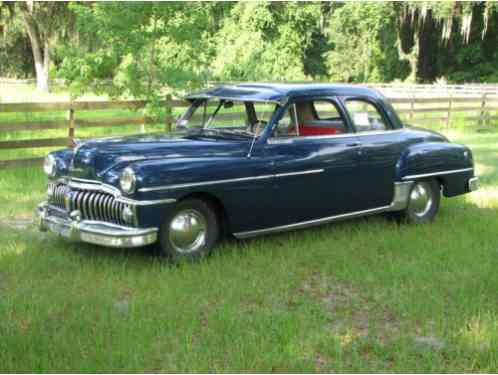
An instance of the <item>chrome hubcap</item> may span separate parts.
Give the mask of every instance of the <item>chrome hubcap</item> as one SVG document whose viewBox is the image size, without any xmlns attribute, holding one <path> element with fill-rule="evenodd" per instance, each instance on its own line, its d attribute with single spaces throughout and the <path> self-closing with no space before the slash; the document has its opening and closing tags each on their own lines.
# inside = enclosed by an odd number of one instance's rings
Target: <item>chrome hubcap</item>
<svg viewBox="0 0 498 375">
<path fill-rule="evenodd" d="M 433 202 L 430 185 L 425 182 L 418 182 L 415 183 L 411 192 L 410 197 L 409 208 L 412 213 L 418 217 L 422 217 L 426 215 L 430 210 L 432 206 Z"/>
<path fill-rule="evenodd" d="M 170 223 L 169 230 L 169 240 L 173 247 L 180 253 L 187 253 L 194 252 L 206 244 L 207 224 L 205 218 L 199 211 L 191 209 L 178 212 L 173 218 Z"/>
</svg>

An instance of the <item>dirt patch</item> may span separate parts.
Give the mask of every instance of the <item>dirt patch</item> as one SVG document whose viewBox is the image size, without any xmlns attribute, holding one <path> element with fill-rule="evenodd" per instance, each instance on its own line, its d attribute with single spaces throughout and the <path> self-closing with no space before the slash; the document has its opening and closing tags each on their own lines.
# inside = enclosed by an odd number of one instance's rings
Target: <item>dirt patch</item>
<svg viewBox="0 0 498 375">
<path fill-rule="evenodd" d="M 367 362 L 370 369 L 374 368 L 387 370 L 392 367 L 392 358 L 378 358 L 374 353 L 376 347 L 380 346 L 384 347 L 389 346 L 392 342 L 400 337 L 402 333 L 400 321 L 389 308 L 352 285 L 346 282 L 340 281 L 332 277 L 314 273 L 305 281 L 299 291 L 312 296 L 315 300 L 319 300 L 325 307 L 328 313 L 328 322 L 326 327 L 339 341 L 344 353 L 343 360 L 346 366 L 354 366 L 359 355 L 366 364 Z M 329 372 L 334 370 L 334 359 L 322 353 L 316 353 L 314 359 L 316 372 Z"/>
<path fill-rule="evenodd" d="M 326 307 L 330 314 L 330 321 L 328 325 L 329 329 L 342 338 L 344 345 L 359 338 L 372 337 L 377 338 L 380 343 L 386 343 L 399 336 L 400 330 L 400 322 L 388 308 L 369 298 L 366 295 L 350 284 L 328 277 L 318 274 L 313 274 L 303 285 L 302 289 L 305 293 L 309 293 L 320 300 Z"/>
</svg>

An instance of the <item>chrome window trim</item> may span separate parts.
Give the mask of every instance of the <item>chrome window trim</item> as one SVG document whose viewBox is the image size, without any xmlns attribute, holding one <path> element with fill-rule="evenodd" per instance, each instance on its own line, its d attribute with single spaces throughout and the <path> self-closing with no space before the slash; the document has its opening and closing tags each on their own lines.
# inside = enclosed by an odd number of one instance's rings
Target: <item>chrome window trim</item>
<svg viewBox="0 0 498 375">
<path fill-rule="evenodd" d="M 461 173 L 471 171 L 475 169 L 472 167 L 468 168 L 465 168 L 461 169 L 451 170 L 436 172 L 422 174 L 412 175 L 402 177 L 403 180 L 408 180 L 427 177 L 434 176 L 450 174 Z"/>
<path fill-rule="evenodd" d="M 275 137 L 269 138 L 267 141 L 268 144 L 278 144 L 293 143 L 296 141 L 312 139 L 312 140 L 333 139 L 337 138 L 360 137 L 372 135 L 389 134 L 401 132 L 405 129 L 401 128 L 399 129 L 392 129 L 381 131 L 352 132 L 343 134 L 328 135 L 316 136 L 303 136 L 281 137 L 283 138 Z"/>
<path fill-rule="evenodd" d="M 405 130 L 404 128 L 400 128 L 396 129 L 380 130 L 376 130 L 360 132 L 354 133 L 358 136 L 363 136 L 376 135 L 396 133 Z"/>
<path fill-rule="evenodd" d="M 316 169 L 312 170 L 308 170 L 275 174 L 255 176 L 238 178 L 217 180 L 172 185 L 159 186 L 153 187 L 141 188 L 137 191 L 141 192 L 145 192 L 165 190 L 173 190 L 177 189 L 194 187 L 205 186 L 237 182 L 255 181 L 273 178 L 280 178 L 285 177 L 311 174 L 324 172 L 324 169 Z"/>
<path fill-rule="evenodd" d="M 189 100 L 195 101 L 196 100 L 203 100 L 207 99 L 207 100 L 211 99 L 218 100 L 227 100 L 235 102 L 240 102 L 242 103 L 247 102 L 264 103 L 268 103 L 277 104 L 281 105 L 283 103 L 281 101 L 272 99 L 262 99 L 243 97 L 236 97 L 238 98 L 225 96 L 207 95 L 195 95 L 193 96 L 187 96 L 186 99 Z"/>
</svg>

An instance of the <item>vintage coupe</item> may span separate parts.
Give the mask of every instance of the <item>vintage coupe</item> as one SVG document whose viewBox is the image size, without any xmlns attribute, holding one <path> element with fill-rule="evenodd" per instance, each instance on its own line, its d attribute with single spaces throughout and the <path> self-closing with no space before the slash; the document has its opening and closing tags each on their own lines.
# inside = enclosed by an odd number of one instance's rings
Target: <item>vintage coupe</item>
<svg viewBox="0 0 498 375">
<path fill-rule="evenodd" d="M 111 247 L 136 247 L 156 243 L 161 253 L 174 259 L 199 257 L 208 253 L 223 235 L 230 234 L 239 238 L 296 229 L 358 216 L 388 212 L 409 222 L 420 223 L 430 221 L 438 212 L 441 192 L 446 198 L 467 193 L 478 188 L 471 151 L 463 145 L 450 143 L 443 135 L 403 124 L 388 101 L 379 93 L 371 89 L 345 85 L 242 84 L 234 86 L 222 86 L 187 96 L 190 106 L 178 120 L 173 134 L 152 134 L 91 140 L 80 144 L 75 148 L 50 153 L 45 160 L 44 169 L 49 178 L 47 201 L 40 204 L 37 210 L 40 228 L 69 238 Z"/>
</svg>

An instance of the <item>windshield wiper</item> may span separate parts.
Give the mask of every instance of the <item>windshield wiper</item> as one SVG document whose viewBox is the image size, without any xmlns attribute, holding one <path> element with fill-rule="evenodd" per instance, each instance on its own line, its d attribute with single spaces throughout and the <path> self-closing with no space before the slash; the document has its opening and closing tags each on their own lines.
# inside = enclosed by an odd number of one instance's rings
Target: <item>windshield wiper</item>
<svg viewBox="0 0 498 375">
<path fill-rule="evenodd" d="M 255 135 L 247 131 L 238 129 L 227 129 L 205 128 L 201 128 L 198 130 L 200 134 L 204 134 L 209 133 L 217 135 L 231 135 L 242 136 L 245 138 L 251 138 Z"/>
<path fill-rule="evenodd" d="M 216 129 L 216 131 L 222 134 L 237 135 L 238 135 L 251 138 L 255 135 L 245 130 L 237 129 Z"/>
<path fill-rule="evenodd" d="M 231 132 L 233 132 L 238 134 L 247 136 L 252 138 L 255 135 L 251 132 L 246 130 L 239 129 L 235 129 L 231 130 L 231 129 L 226 131 Z"/>
</svg>

